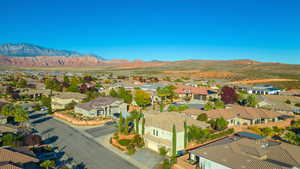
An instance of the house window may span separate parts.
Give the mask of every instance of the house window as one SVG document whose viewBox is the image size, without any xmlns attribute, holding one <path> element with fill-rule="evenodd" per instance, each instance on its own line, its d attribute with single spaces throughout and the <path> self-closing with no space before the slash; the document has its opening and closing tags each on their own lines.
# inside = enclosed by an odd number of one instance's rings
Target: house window
<svg viewBox="0 0 300 169">
<path fill-rule="evenodd" d="M 158 136 L 158 130 L 156 130 L 156 136 Z"/>
<path fill-rule="evenodd" d="M 155 137 L 155 130 L 153 130 L 153 134 Z"/>
</svg>

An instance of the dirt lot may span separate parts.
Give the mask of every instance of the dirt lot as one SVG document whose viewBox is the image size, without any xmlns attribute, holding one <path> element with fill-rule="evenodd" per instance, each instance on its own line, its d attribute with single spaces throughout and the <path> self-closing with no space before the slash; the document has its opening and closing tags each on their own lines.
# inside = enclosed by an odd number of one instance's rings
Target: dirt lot
<svg viewBox="0 0 300 169">
<path fill-rule="evenodd" d="M 291 79 L 259 79 L 255 80 L 245 80 L 230 82 L 227 84 L 248 84 L 263 83 L 278 82 L 286 82 L 293 81 L 297 81 L 299 80 Z"/>
</svg>

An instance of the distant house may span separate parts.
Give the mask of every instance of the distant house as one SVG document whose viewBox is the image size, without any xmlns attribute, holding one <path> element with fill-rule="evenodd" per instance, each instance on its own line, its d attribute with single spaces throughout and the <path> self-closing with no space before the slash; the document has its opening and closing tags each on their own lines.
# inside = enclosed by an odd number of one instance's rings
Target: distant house
<svg viewBox="0 0 300 169">
<path fill-rule="evenodd" d="M 271 85 L 266 85 L 262 86 L 258 86 L 248 87 L 241 86 L 235 87 L 243 91 L 245 91 L 249 94 L 267 95 L 276 95 L 280 94 L 281 90 L 282 89 L 276 88 L 275 88 Z"/>
<path fill-rule="evenodd" d="M 65 106 L 73 102 L 79 103 L 80 102 L 87 97 L 86 95 L 79 93 L 67 92 L 63 92 L 55 96 L 52 96 L 51 99 L 52 102 L 51 103 L 52 110 L 58 110 L 65 109 Z"/>
<path fill-rule="evenodd" d="M 212 143 L 189 152 L 190 160 L 195 161 L 197 165 L 201 168 L 208 169 L 299 169 L 300 165 L 300 147 L 293 145 L 285 143 L 277 143 L 263 139 L 236 138 L 230 140 L 228 139 L 218 143 Z"/>
<path fill-rule="evenodd" d="M 174 86 L 176 87 L 175 93 L 179 96 L 179 98 L 183 99 L 187 99 L 191 101 L 195 101 L 204 102 L 204 103 L 212 99 L 217 98 L 218 98 L 218 93 L 212 89 L 211 88 L 203 87 L 196 87 L 184 85 L 178 85 Z"/>
<path fill-rule="evenodd" d="M 31 151 L 27 150 L 26 151 L 22 149 L 18 148 L 19 149 L 7 148 L 0 148 L 0 168 L 3 169 L 19 169 L 26 168 L 34 169 L 39 168 L 37 163 L 40 161 L 34 156 L 34 155 Z"/>
<path fill-rule="evenodd" d="M 264 109 L 260 109 L 254 108 L 235 105 L 229 105 L 231 106 L 223 109 L 218 109 L 206 111 L 203 110 L 189 109 L 182 112 L 193 118 L 197 118 L 197 116 L 203 113 L 207 114 L 209 120 L 212 119 L 216 119 L 222 117 L 226 120 L 228 121 L 228 125 L 230 126 L 239 125 L 251 125 L 278 121 L 278 118 L 282 115 L 279 113 Z"/>
<path fill-rule="evenodd" d="M 293 112 L 299 110 L 300 108 L 297 106 L 295 106 L 295 103 L 300 103 L 300 97 L 296 96 L 286 95 L 266 95 L 264 96 L 260 96 L 261 100 L 258 105 L 261 107 L 268 109 L 269 109 L 280 112 L 293 114 Z M 286 102 L 287 100 L 291 101 L 291 104 L 290 104 Z"/>
<path fill-rule="evenodd" d="M 146 112 L 145 114 L 144 112 L 145 123 L 144 128 L 145 128 L 143 137 L 145 142 L 145 146 L 150 149 L 157 152 L 159 151 L 159 148 L 164 147 L 171 151 L 172 147 L 172 133 L 173 125 L 177 126 L 176 127 L 176 139 L 177 137 L 176 149 L 177 151 L 185 149 L 184 148 L 184 122 L 186 121 L 188 126 L 189 125 L 195 125 L 202 128 L 208 128 L 209 124 L 199 121 L 195 120 L 177 112 Z M 139 132 L 142 136 L 142 120 L 140 120 L 139 131 Z"/>
<path fill-rule="evenodd" d="M 122 112 L 124 116 L 127 112 L 127 105 L 128 104 L 124 103 L 123 99 L 116 98 L 110 97 L 98 97 L 96 99 L 86 103 L 77 104 L 74 109 L 75 113 L 78 113 L 88 117 L 94 117 L 98 116 L 109 117 L 117 116 Z"/>
</svg>

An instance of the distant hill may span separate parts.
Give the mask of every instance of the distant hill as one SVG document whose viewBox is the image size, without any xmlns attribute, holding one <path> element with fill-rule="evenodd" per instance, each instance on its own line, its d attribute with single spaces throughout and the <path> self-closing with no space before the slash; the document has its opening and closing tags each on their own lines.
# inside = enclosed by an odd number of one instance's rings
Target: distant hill
<svg viewBox="0 0 300 169">
<path fill-rule="evenodd" d="M 57 56 L 72 57 L 87 56 L 91 56 L 99 58 L 97 59 L 101 59 L 103 58 L 94 55 L 86 54 L 82 54 L 77 52 L 66 50 L 62 50 L 47 48 L 31 44 L 25 43 L 11 44 L 13 43 L 6 43 L 8 44 L 4 44 L 0 45 L 0 55 L 2 55 L 12 57 L 26 57 L 45 56 Z"/>
</svg>

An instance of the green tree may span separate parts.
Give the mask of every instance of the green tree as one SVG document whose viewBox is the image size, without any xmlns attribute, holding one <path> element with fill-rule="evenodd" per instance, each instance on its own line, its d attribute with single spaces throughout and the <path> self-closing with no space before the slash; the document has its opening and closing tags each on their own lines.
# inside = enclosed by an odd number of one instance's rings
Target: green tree
<svg viewBox="0 0 300 169">
<path fill-rule="evenodd" d="M 223 101 L 218 99 L 215 103 L 215 109 L 218 109 L 225 108 L 224 102 Z"/>
<path fill-rule="evenodd" d="M 14 108 L 11 104 L 7 104 L 3 106 L 1 110 L 1 115 L 6 116 L 14 116 Z"/>
<path fill-rule="evenodd" d="M 2 142 L 3 146 L 13 146 L 16 140 L 16 138 L 13 134 L 7 133 L 9 134 L 4 134 L 2 137 Z"/>
<path fill-rule="evenodd" d="M 128 134 L 129 126 L 129 119 L 127 118 L 125 118 L 125 122 L 124 133 L 126 136 Z"/>
<path fill-rule="evenodd" d="M 225 130 L 223 129 L 227 128 L 228 124 L 228 122 L 222 117 L 216 119 L 216 124 L 215 129 L 220 131 L 221 130 Z"/>
<path fill-rule="evenodd" d="M 187 123 L 188 122 L 184 121 L 184 148 L 188 147 L 187 146 L 188 140 L 188 128 Z"/>
<path fill-rule="evenodd" d="M 214 107 L 213 103 L 209 102 L 207 102 L 204 107 L 204 110 L 208 111 L 214 109 Z"/>
<path fill-rule="evenodd" d="M 142 135 L 144 135 L 145 129 L 145 118 L 143 118 L 142 121 Z"/>
<path fill-rule="evenodd" d="M 174 158 L 175 159 L 177 155 L 177 149 L 176 151 L 177 143 L 176 138 L 177 140 L 176 133 L 176 127 L 174 123 L 173 127 L 172 134 L 172 158 Z"/>
<path fill-rule="evenodd" d="M 288 98 L 285 102 L 287 104 L 291 104 L 291 102 Z"/>
<path fill-rule="evenodd" d="M 111 89 L 109 93 L 109 96 L 114 97 L 118 97 L 118 93 L 113 89 Z"/>
<path fill-rule="evenodd" d="M 27 86 L 27 81 L 24 79 L 19 79 L 16 85 L 16 87 L 21 88 L 23 88 Z"/>
<path fill-rule="evenodd" d="M 195 141 L 201 143 L 205 141 L 210 137 L 210 133 L 208 129 L 203 129 L 194 125 L 188 127 L 188 140 L 191 141 Z"/>
<path fill-rule="evenodd" d="M 56 166 L 55 161 L 51 160 L 47 160 L 45 161 L 44 161 L 40 164 L 40 168 L 41 167 L 46 169 L 53 168 Z"/>
<path fill-rule="evenodd" d="M 247 106 L 252 107 L 257 107 L 255 106 L 259 103 L 258 102 L 255 95 L 249 95 L 247 98 Z"/>
<path fill-rule="evenodd" d="M 206 113 L 201 113 L 201 114 L 197 116 L 197 120 L 202 121 L 207 121 L 208 119 L 208 117 Z"/>
<path fill-rule="evenodd" d="M 122 112 L 120 113 L 119 122 L 119 132 L 122 133 L 123 131 L 123 124 L 124 122 Z"/>
<path fill-rule="evenodd" d="M 159 154 L 162 156 L 166 156 L 168 152 L 168 149 L 167 151 L 166 147 L 163 146 L 159 148 Z"/>
<path fill-rule="evenodd" d="M 29 117 L 28 112 L 23 109 L 24 108 L 18 105 L 16 106 L 15 107 L 14 118 L 15 116 L 14 120 L 17 122 L 24 122 L 29 120 Z"/>
<path fill-rule="evenodd" d="M 137 89 L 135 92 L 134 99 L 136 103 L 139 107 L 144 108 L 145 106 L 150 104 L 151 103 L 151 99 L 150 94 L 140 89 Z"/>
</svg>

